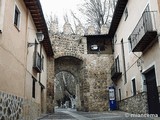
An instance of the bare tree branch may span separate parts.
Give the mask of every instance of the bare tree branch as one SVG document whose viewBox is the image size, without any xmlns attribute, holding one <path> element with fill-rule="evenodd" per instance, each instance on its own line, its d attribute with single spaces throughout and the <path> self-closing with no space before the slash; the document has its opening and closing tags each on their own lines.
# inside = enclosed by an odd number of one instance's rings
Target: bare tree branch
<svg viewBox="0 0 160 120">
<path fill-rule="evenodd" d="M 85 15 L 86 19 L 88 24 L 94 25 L 97 30 L 100 31 L 100 29 L 103 24 L 107 24 L 107 27 L 110 23 L 110 21 L 112 17 L 113 11 L 115 7 L 116 3 L 117 0 L 85 0 L 85 3 L 83 4 L 82 5 L 79 9 L 80 12 Z"/>
</svg>

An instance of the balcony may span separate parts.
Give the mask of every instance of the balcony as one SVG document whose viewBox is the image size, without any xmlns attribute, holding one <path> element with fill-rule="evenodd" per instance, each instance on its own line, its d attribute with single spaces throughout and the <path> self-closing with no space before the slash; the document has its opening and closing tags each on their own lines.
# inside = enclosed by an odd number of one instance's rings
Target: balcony
<svg viewBox="0 0 160 120">
<path fill-rule="evenodd" d="M 41 57 L 39 53 L 37 52 L 35 52 L 35 55 L 33 67 L 39 74 L 41 71 Z"/>
<path fill-rule="evenodd" d="M 114 82 L 116 80 L 121 76 L 122 72 L 120 70 L 119 57 L 119 55 L 115 60 L 111 68 L 111 78 Z"/>
<path fill-rule="evenodd" d="M 156 12 L 154 11 L 144 11 L 141 18 L 140 19 L 138 23 L 130 36 L 130 41 L 132 52 L 142 52 L 149 46 L 147 45 L 151 45 L 156 39 L 155 39 L 157 35 L 156 24 Z"/>
</svg>

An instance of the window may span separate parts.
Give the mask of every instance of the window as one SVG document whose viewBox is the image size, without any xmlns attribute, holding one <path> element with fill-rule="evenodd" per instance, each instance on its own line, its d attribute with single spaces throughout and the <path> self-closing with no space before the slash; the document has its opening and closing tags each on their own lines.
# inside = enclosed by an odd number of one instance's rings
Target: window
<svg viewBox="0 0 160 120">
<path fill-rule="evenodd" d="M 136 95 L 136 86 L 135 79 L 133 79 L 132 82 L 132 86 L 133 96 Z"/>
<path fill-rule="evenodd" d="M 4 18 L 5 4 L 5 0 L 0 0 L 0 33 L 2 33 L 3 29 L 3 24 Z"/>
<path fill-rule="evenodd" d="M 128 9 L 126 8 L 124 12 L 125 18 L 125 22 L 128 17 Z"/>
<path fill-rule="evenodd" d="M 99 56 L 101 54 L 112 54 L 113 50 L 112 49 L 112 42 L 114 41 L 107 40 L 105 39 L 109 39 L 105 37 L 107 36 L 101 35 L 96 35 L 93 37 L 94 36 L 90 37 L 87 37 L 87 54 L 97 54 Z"/>
<path fill-rule="evenodd" d="M 114 43 L 118 42 L 117 41 L 117 34 L 115 34 L 114 37 Z"/>
<path fill-rule="evenodd" d="M 131 41 L 131 36 L 129 36 L 128 41 L 128 42 L 129 54 L 132 50 L 132 46 Z"/>
<path fill-rule="evenodd" d="M 36 84 L 36 80 L 33 76 L 32 79 L 33 77 L 32 86 L 32 98 L 35 98 L 35 92 Z"/>
<path fill-rule="evenodd" d="M 126 68 L 125 55 L 125 51 L 123 39 L 122 38 L 121 43 L 122 57 L 123 64 L 124 76 L 124 84 L 128 83 L 127 82 Z"/>
<path fill-rule="evenodd" d="M 120 65 L 119 60 L 119 56 L 117 56 L 115 60 L 116 66 L 116 71 L 119 72 L 120 72 Z"/>
<path fill-rule="evenodd" d="M 45 69 L 44 68 L 44 56 L 42 54 L 41 63 L 41 70 Z"/>
<path fill-rule="evenodd" d="M 121 102 L 121 89 L 119 89 L 119 99 Z"/>
<path fill-rule="evenodd" d="M 19 29 L 20 23 L 20 12 L 17 6 L 15 6 L 14 21 L 14 25 Z"/>
</svg>

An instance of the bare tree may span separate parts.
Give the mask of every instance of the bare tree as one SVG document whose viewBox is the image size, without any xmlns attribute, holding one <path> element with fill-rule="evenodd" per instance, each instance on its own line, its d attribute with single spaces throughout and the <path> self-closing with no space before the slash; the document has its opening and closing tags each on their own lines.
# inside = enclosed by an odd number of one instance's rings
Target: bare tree
<svg viewBox="0 0 160 120">
<path fill-rule="evenodd" d="M 72 11 L 71 10 L 71 15 L 73 19 L 73 21 L 72 23 L 70 17 L 69 19 L 70 14 L 69 17 L 66 13 L 63 17 L 66 24 L 67 23 L 71 22 L 72 24 L 71 23 L 71 28 L 73 28 L 78 26 L 82 26 L 84 31 L 86 31 L 86 28 L 83 26 L 89 26 L 91 25 L 95 27 L 98 33 L 99 31 L 100 33 L 100 29 L 103 24 L 106 24 L 108 27 L 109 28 L 111 20 L 112 20 L 112 16 L 116 5 L 117 0 L 84 0 L 84 3 L 79 6 L 79 10 L 83 15 L 84 16 L 83 18 L 78 16 Z M 58 18 L 55 14 L 54 17 L 51 12 L 51 15 L 47 16 L 46 17 L 47 25 L 50 33 L 56 31 L 55 26 L 56 28 L 55 24 L 59 25 L 58 24 Z M 74 29 L 72 29 L 72 32 L 75 33 Z M 84 25 L 84 20 L 87 21 L 85 23 Z M 82 20 L 83 22 L 83 23 L 81 22 Z"/>
<path fill-rule="evenodd" d="M 78 22 L 78 25 L 82 25 L 82 24 L 79 18 L 75 15 L 73 11 L 71 11 L 71 16 L 73 16 L 74 20 L 74 25 L 77 26 L 76 22 Z"/>
<path fill-rule="evenodd" d="M 58 17 L 56 15 L 53 16 L 52 13 L 49 16 L 46 16 L 46 22 L 49 32 L 52 33 L 52 32 L 58 32 Z M 57 25 L 57 26 L 56 25 Z M 57 27 L 57 28 L 56 28 Z M 56 30 L 57 29 L 57 30 Z"/>
<path fill-rule="evenodd" d="M 65 23 L 64 26 L 63 26 L 64 28 L 63 28 L 63 32 L 66 32 L 67 34 L 73 34 L 74 32 L 73 28 L 72 28 L 72 25 L 70 24 L 70 21 L 69 21 L 69 16 L 67 15 L 67 13 L 63 16 Z M 65 26 L 67 26 L 65 27 Z M 67 27 L 67 28 L 66 27 Z"/>
<path fill-rule="evenodd" d="M 67 13 L 63 16 L 65 23 L 69 23 L 69 18 L 67 14 Z"/>
<path fill-rule="evenodd" d="M 85 0 L 84 4 L 82 4 L 82 5 L 79 9 L 80 12 L 86 16 L 86 21 L 89 25 L 93 25 L 97 30 L 99 32 L 102 25 L 105 24 L 109 27 L 111 19 L 112 19 L 113 12 L 116 5 L 116 1 L 118 0 Z"/>
<path fill-rule="evenodd" d="M 85 28 L 83 24 L 79 18 L 75 15 L 73 11 L 71 11 L 71 15 L 73 18 L 75 30 L 76 35 L 77 34 L 82 34 L 80 35 L 84 34 Z"/>
</svg>

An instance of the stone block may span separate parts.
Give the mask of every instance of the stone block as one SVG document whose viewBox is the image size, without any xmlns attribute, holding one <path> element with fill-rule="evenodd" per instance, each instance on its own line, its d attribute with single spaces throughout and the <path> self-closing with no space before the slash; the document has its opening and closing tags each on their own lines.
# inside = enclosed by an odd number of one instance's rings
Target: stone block
<svg viewBox="0 0 160 120">
<path fill-rule="evenodd" d="M 23 98 L 13 95 L 0 91 L 0 119 L 2 120 L 11 119 L 22 120 L 23 118 Z"/>
</svg>

